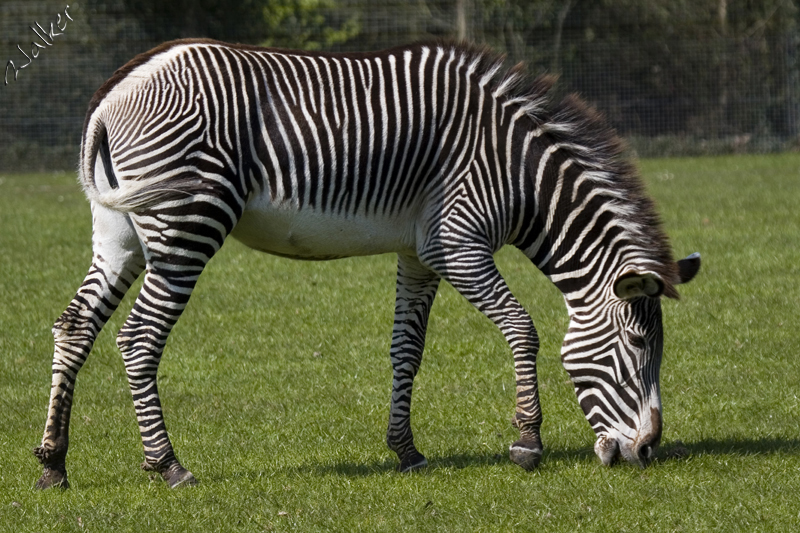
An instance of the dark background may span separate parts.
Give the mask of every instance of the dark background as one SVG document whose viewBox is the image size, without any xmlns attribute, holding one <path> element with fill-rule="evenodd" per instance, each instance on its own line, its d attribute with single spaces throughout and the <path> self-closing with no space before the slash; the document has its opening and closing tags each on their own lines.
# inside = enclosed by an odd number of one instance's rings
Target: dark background
<svg viewBox="0 0 800 533">
<path fill-rule="evenodd" d="M 424 39 L 464 39 L 506 53 L 510 62 L 525 61 L 531 74 L 547 72 L 560 74 L 558 92 L 578 92 L 604 113 L 640 156 L 659 156 L 786 151 L 800 148 L 800 79 L 798 7 L 794 0 L 423 0 L 372 2 L 361 0 L 84 0 L 73 2 L 0 0 L 0 65 L 27 63 L 18 46 L 30 56 L 34 41 L 42 43 L 30 28 L 37 21 L 47 32 L 67 6 L 73 21 L 14 79 L 14 70 L 8 67 L 8 85 L 0 85 L 0 171 L 75 169 L 77 164 L 81 127 L 89 99 L 106 78 L 133 56 L 167 40 L 182 37 L 208 37 L 228 41 L 286 47 L 343 51 L 372 50 Z"/>
</svg>

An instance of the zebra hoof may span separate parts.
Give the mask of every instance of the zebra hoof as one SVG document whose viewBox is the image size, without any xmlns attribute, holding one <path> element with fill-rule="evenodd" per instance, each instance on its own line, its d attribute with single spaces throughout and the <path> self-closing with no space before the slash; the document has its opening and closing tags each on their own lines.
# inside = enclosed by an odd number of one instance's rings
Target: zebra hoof
<svg viewBox="0 0 800 533">
<path fill-rule="evenodd" d="M 146 471 L 155 471 L 159 472 L 164 480 L 169 484 L 170 488 L 175 488 L 183 486 L 193 486 L 199 484 L 191 472 L 184 468 L 176 460 L 167 468 L 160 468 L 145 462 L 141 464 L 141 468 Z"/>
<path fill-rule="evenodd" d="M 528 471 L 531 471 L 536 469 L 540 463 L 543 451 L 540 447 L 528 447 L 524 441 L 517 441 L 509 447 L 509 454 L 511 461 Z"/>
<path fill-rule="evenodd" d="M 172 478 L 166 479 L 171 488 L 194 486 L 198 484 L 198 482 L 191 472 L 185 469 L 185 473 L 176 479 Z"/>
<path fill-rule="evenodd" d="M 175 464 L 167 470 L 161 473 L 162 476 L 172 489 L 173 488 L 197 485 L 198 482 L 191 472 L 184 468 L 179 464 Z"/>
<path fill-rule="evenodd" d="M 66 469 L 56 469 L 45 467 L 43 474 L 35 484 L 35 488 L 41 490 L 52 488 L 69 489 L 69 484 L 67 478 Z"/>
<path fill-rule="evenodd" d="M 416 451 L 403 458 L 397 468 L 397 472 L 404 473 L 421 469 L 428 466 L 427 459 L 421 454 Z"/>
</svg>

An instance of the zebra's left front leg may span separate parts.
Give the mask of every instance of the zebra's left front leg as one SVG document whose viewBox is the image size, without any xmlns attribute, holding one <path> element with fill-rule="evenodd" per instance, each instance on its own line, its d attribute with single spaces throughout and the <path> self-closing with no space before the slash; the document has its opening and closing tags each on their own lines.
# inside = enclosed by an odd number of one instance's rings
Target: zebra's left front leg
<svg viewBox="0 0 800 533">
<path fill-rule="evenodd" d="M 536 358 L 539 347 L 539 339 L 530 316 L 512 294 L 496 267 L 491 253 L 485 250 L 470 250 L 465 246 L 445 248 L 445 256 L 459 257 L 459 261 L 448 264 L 442 275 L 451 285 L 500 329 L 513 352 L 516 381 L 516 410 L 514 421 L 520 432 L 520 438 L 509 447 L 510 460 L 527 470 L 532 470 L 538 466 L 543 452 L 540 431 L 542 416 L 539 399 L 536 366 Z"/>
<path fill-rule="evenodd" d="M 434 273 L 422 266 L 415 257 L 399 255 L 396 293 L 395 314 L 390 355 L 393 369 L 393 381 L 389 422 L 387 434 L 387 446 L 397 454 L 399 459 L 398 471 L 405 472 L 426 466 L 428 460 L 415 448 L 410 422 L 410 408 L 413 382 L 421 363 L 425 340 L 429 312 L 436 294 L 440 278 Z"/>
</svg>

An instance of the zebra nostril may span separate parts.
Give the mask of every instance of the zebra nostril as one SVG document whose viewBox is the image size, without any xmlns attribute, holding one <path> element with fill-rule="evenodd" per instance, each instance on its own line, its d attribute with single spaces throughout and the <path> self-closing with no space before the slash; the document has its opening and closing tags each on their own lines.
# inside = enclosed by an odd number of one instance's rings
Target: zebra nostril
<svg viewBox="0 0 800 533">
<path fill-rule="evenodd" d="M 637 455 L 640 461 L 642 467 L 647 466 L 655 457 L 655 446 L 649 443 L 646 443 L 639 447 Z"/>
<path fill-rule="evenodd" d="M 651 446 L 647 445 L 640 448 L 640 456 L 645 459 L 650 459 L 652 454 L 652 450 Z"/>
</svg>

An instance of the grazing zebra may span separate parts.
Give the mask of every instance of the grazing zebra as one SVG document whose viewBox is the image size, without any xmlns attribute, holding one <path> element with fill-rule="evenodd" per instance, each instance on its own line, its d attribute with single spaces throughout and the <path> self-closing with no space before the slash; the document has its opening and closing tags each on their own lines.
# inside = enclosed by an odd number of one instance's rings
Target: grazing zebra
<svg viewBox="0 0 800 533">
<path fill-rule="evenodd" d="M 230 234 L 254 249 L 295 259 L 318 260 L 391 252 L 398 254 L 395 316 L 390 353 L 393 375 L 387 444 L 399 456 L 399 471 L 426 466 L 426 458 L 415 449 L 409 417 L 413 382 L 421 362 L 427 322 L 440 279 L 448 282 L 501 329 L 513 352 L 517 402 L 514 419 L 521 437 L 509 447 L 511 460 L 529 470 L 537 466 L 542 454 L 536 360 L 539 341 L 530 317 L 513 296 L 493 263 L 493 254 L 506 244 L 516 246 L 563 292 L 571 319 L 561 355 L 582 407 L 598 438 L 594 449 L 606 465 L 621 457 L 643 466 L 652 460 L 662 432 L 659 373 L 662 350 L 661 295 L 677 298 L 675 285 L 689 281 L 701 265 L 697 255 L 675 262 L 652 205 L 610 128 L 575 96 L 549 106 L 550 77 L 527 82 L 518 69 L 503 70 L 500 59 L 487 52 L 458 45 L 422 44 L 369 54 L 338 54 L 293 52 L 201 40 L 169 42 L 137 57 L 117 71 L 92 97 L 84 125 L 79 174 L 93 214 L 93 260 L 84 282 L 53 328 L 55 343 L 50 404 L 43 441 L 34 452 L 45 468 L 37 487 L 68 486 L 65 467 L 70 413 L 76 376 L 103 326 L 140 273 L 145 272 L 142 289 L 117 339 L 131 389 L 145 452 L 144 469 L 158 471 L 171 486 L 195 483 L 194 476 L 178 462 L 167 434 L 156 384 L 157 369 L 167 337 L 185 308 L 202 270 Z"/>
</svg>

